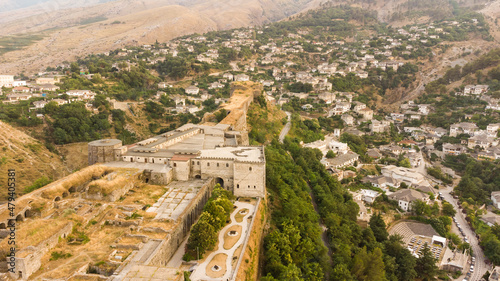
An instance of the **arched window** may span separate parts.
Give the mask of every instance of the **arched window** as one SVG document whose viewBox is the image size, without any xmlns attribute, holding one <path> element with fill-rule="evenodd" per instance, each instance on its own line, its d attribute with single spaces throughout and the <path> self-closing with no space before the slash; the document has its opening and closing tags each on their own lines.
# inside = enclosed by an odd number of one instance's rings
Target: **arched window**
<svg viewBox="0 0 500 281">
<path fill-rule="evenodd" d="M 210 164 L 211 163 L 207 162 L 207 166 L 210 166 Z"/>
<path fill-rule="evenodd" d="M 252 171 L 252 167 L 249 167 L 249 171 Z"/>
<path fill-rule="evenodd" d="M 175 162 L 173 165 L 175 168 L 177 166 Z"/>
<path fill-rule="evenodd" d="M 239 184 L 237 184 L 237 188 L 239 189 Z"/>
</svg>

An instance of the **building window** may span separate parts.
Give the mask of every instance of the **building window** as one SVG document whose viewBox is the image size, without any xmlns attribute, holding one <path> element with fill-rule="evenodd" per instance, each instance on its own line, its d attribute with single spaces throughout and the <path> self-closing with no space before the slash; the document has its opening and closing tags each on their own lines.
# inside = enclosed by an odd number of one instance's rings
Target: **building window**
<svg viewBox="0 0 500 281">
<path fill-rule="evenodd" d="M 175 162 L 173 165 L 175 168 L 177 166 Z"/>
<path fill-rule="evenodd" d="M 200 163 L 201 162 L 197 161 L 197 165 L 200 165 Z"/>
<path fill-rule="evenodd" d="M 219 167 L 219 163 L 217 163 L 217 167 Z"/>
<path fill-rule="evenodd" d="M 230 164 L 226 163 L 226 167 L 229 167 L 229 165 Z"/>
<path fill-rule="evenodd" d="M 210 164 L 211 163 L 207 162 L 207 166 L 210 166 Z"/>
<path fill-rule="evenodd" d="M 249 167 L 249 171 L 252 171 L 252 167 Z"/>
<path fill-rule="evenodd" d="M 239 189 L 239 184 L 237 184 L 237 188 Z"/>
<path fill-rule="evenodd" d="M 256 189 L 256 186 L 254 186 L 254 189 Z"/>
<path fill-rule="evenodd" d="M 248 185 L 248 190 L 250 187 L 250 185 Z"/>
</svg>

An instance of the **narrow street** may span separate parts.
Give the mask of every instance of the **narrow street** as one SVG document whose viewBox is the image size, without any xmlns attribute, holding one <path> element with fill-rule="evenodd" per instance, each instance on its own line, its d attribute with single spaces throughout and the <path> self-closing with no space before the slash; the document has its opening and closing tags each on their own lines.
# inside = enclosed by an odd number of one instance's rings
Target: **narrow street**
<svg viewBox="0 0 500 281">
<path fill-rule="evenodd" d="M 474 255 L 476 259 L 474 267 L 474 271 L 468 281 L 479 281 L 485 273 L 490 267 L 485 263 L 485 257 L 483 251 L 479 245 L 479 242 L 474 231 L 470 227 L 466 220 L 465 221 L 465 216 L 458 207 L 458 200 L 453 198 L 453 196 L 449 193 L 454 190 L 455 184 L 439 190 L 444 198 L 447 202 L 451 203 L 457 212 L 455 216 L 458 222 L 461 226 L 471 246 Z M 425 168 L 427 165 L 432 166 L 432 165 L 424 160 L 418 168 L 417 167 L 418 171 L 428 178 L 432 182 L 441 184 L 441 183 L 428 175 Z M 463 280 L 470 269 L 470 263 L 468 263 L 466 269 L 465 267 L 461 277 L 455 280 Z M 458 183 L 460 180 L 460 176 L 455 176 L 459 178 L 454 182 Z M 461 239 L 464 239 L 460 233 L 457 233 Z"/>
<path fill-rule="evenodd" d="M 458 222 L 461 226 L 465 234 L 468 239 L 473 251 L 473 253 L 476 259 L 474 267 L 474 271 L 469 279 L 469 280 L 474 281 L 479 281 L 481 278 L 490 267 L 485 263 L 485 257 L 483 251 L 479 245 L 479 242 L 474 231 L 470 227 L 465 219 L 465 215 L 462 213 L 458 207 L 457 199 L 455 199 L 449 194 L 454 188 L 450 186 L 445 189 L 441 189 L 442 195 L 446 201 L 452 204 L 457 212 L 455 216 Z M 465 271 L 464 270 L 462 278 L 464 278 L 466 273 L 469 271 L 470 263 Z"/>
</svg>

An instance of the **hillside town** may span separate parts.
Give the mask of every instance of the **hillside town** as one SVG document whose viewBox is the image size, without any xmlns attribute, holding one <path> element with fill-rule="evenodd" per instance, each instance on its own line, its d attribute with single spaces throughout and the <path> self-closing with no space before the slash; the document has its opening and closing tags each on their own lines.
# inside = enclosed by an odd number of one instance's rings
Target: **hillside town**
<svg viewBox="0 0 500 281">
<path fill-rule="evenodd" d="M 462 47 L 446 73 L 424 83 L 424 65 L 470 35 L 490 41 L 486 19 L 474 13 L 423 24 L 410 24 L 400 28 L 380 27 L 378 31 L 357 36 L 366 21 L 377 22 L 376 16 L 365 14 L 362 26 L 349 27 L 346 19 L 332 19 L 329 28 L 309 28 L 307 24 L 294 26 L 293 21 L 181 37 L 165 43 L 137 44 L 50 67 L 34 75 L 0 74 L 1 119 L 29 128 L 57 145 L 88 142 L 88 167 L 79 173 L 86 179 L 76 187 L 57 180 L 24 197 L 25 208 L 14 219 L 20 222 L 35 217 L 59 218 L 63 222 L 49 229 L 51 236 L 23 248 L 22 267 L 15 279 L 41 278 L 53 274 L 65 280 L 156 280 L 156 272 L 143 277 L 142 272 L 161 271 L 171 280 L 243 280 L 243 275 L 257 277 L 259 264 L 267 262 L 263 270 L 269 279 L 299 268 L 293 263 L 279 264 L 281 239 L 295 243 L 308 235 L 318 235 L 299 247 L 315 247 L 330 258 L 309 257 L 316 268 L 308 268 L 312 277 L 326 264 L 350 258 L 354 263 L 375 253 L 396 243 L 419 263 L 428 256 L 434 272 L 452 280 L 480 280 L 487 271 L 491 280 L 498 280 L 500 272 L 496 233 L 500 224 L 500 193 L 496 176 L 500 154 L 500 84 L 491 75 L 469 66 L 461 57 L 488 55 L 472 47 Z M 93 229 L 89 239 L 98 239 L 98 226 L 113 233 L 113 250 L 100 253 L 86 245 L 79 248 L 89 256 L 98 255 L 103 261 L 89 262 L 84 270 L 69 276 L 44 266 L 55 258 L 58 240 Z M 267 208 L 306 199 L 315 215 L 289 214 L 320 222 L 310 234 L 280 216 L 278 227 L 266 217 Z M 356 232 L 364 241 L 341 250 L 333 246 Z M 326 276 L 345 271 L 361 279 L 355 268 L 341 267 L 327 272 Z M 203 245 L 202 231 L 210 231 L 211 246 Z M 151 191 L 155 197 L 141 198 L 139 188 Z M 340 234 L 341 227 L 353 227 L 345 237 Z M 81 231 L 73 224 L 80 220 L 87 226 Z M 5 218 L 0 224 L 0 232 L 11 222 Z M 123 185 L 119 191 L 109 191 L 110 185 Z M 422 88 L 418 95 L 409 95 L 410 89 Z M 29 224 L 31 231 L 39 231 L 40 225 Z M 413 269 L 411 280 L 422 277 Z M 297 241 L 281 237 L 297 234 Z M 302 189 L 292 194 L 284 187 Z M 124 231 L 115 234 L 114 225 Z M 259 263 L 259 253 L 267 257 Z M 394 280 L 401 276 L 391 271 Z M 287 167 L 282 159 L 291 161 Z M 105 207 L 117 207 L 116 212 Z"/>
</svg>

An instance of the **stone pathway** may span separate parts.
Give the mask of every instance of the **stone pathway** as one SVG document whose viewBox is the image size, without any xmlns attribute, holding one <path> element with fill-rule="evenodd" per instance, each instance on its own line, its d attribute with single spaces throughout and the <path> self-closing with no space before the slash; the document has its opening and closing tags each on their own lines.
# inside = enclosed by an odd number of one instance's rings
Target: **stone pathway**
<svg viewBox="0 0 500 281">
<path fill-rule="evenodd" d="M 240 202 L 236 202 L 233 204 L 237 207 L 231 215 L 231 224 L 226 225 L 219 233 L 217 250 L 211 253 L 196 269 L 189 278 L 193 281 L 202 280 L 212 281 L 229 280 L 233 269 L 231 265 L 233 256 L 238 247 L 244 244 L 249 226 L 248 217 L 255 214 L 257 206 L 249 203 Z M 226 265 L 226 271 L 222 277 L 212 278 L 207 275 L 207 266 L 217 254 L 227 254 Z M 238 240 L 230 250 L 224 250 L 224 236 L 228 229 L 239 224 L 242 228 L 242 232 Z M 241 222 L 236 221 L 235 217 L 242 209 L 246 209 L 250 210 L 246 213 Z"/>
</svg>

